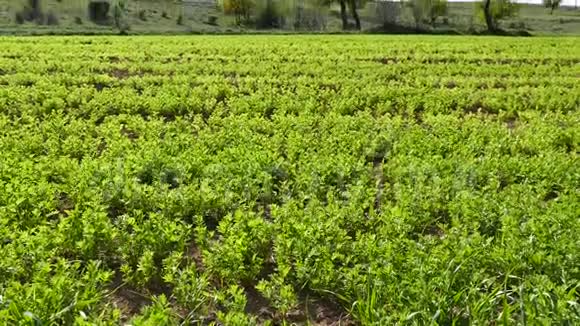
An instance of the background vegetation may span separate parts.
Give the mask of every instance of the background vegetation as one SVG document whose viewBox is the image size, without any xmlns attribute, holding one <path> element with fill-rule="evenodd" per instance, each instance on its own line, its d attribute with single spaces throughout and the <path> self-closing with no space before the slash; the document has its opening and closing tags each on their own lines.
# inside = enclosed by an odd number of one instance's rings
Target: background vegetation
<svg viewBox="0 0 580 326">
<path fill-rule="evenodd" d="M 411 0 L 400 2 L 341 1 L 319 0 L 221 0 L 217 2 L 203 2 L 192 5 L 177 1 L 113 0 L 0 0 L 0 34 L 94 34 L 113 33 L 148 34 L 202 33 L 337 32 L 362 30 L 368 32 L 407 33 L 483 33 L 556 34 L 580 34 L 580 11 L 570 7 L 559 7 L 560 1 L 548 2 L 543 5 L 516 5 L 506 0 L 494 0 L 478 2 L 448 2 L 444 0 Z M 95 19 L 90 7 L 106 3 L 105 18 Z"/>
</svg>

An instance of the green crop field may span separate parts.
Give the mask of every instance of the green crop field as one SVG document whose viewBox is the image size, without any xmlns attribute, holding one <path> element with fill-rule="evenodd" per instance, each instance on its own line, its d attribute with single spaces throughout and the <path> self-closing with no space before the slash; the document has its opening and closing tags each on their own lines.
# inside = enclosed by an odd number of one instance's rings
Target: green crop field
<svg viewBox="0 0 580 326">
<path fill-rule="evenodd" d="M 407 36 L 318 36 L 108 37 L 0 37 L 0 325 L 498 325 L 578 325 L 580 316 L 580 37 L 538 38 Z"/>
</svg>

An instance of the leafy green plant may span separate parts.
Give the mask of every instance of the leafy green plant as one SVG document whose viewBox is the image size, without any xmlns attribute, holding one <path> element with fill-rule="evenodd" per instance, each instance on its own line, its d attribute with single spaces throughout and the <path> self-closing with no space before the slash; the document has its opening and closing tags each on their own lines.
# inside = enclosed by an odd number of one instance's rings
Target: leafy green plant
<svg viewBox="0 0 580 326">
<path fill-rule="evenodd" d="M 248 214 L 238 211 L 234 215 L 230 215 L 223 218 L 218 227 L 218 231 L 221 239 L 214 242 L 204 254 L 204 261 L 208 269 L 225 281 L 232 282 L 254 280 L 262 270 L 269 251 L 270 240 L 269 239 L 269 225 L 264 222 L 262 218 L 253 214 Z"/>
<path fill-rule="evenodd" d="M 409 324 L 576 324 L 580 321 L 579 284 L 578 152 L 580 142 L 576 59 L 580 44 L 575 38 L 425 37 L 315 35 L 307 37 L 151 37 L 5 38 L 0 65 L 0 323 L 104 325 L 217 324 L 336 323 L 374 325 Z"/>
<path fill-rule="evenodd" d="M 262 280 L 257 284 L 256 289 L 268 300 L 269 300 L 273 308 L 281 315 L 281 319 L 285 319 L 288 313 L 297 306 L 298 302 L 296 293 L 292 286 L 285 283 L 283 279 L 279 277 L 276 277 L 270 280 Z"/>
<path fill-rule="evenodd" d="M 24 321 L 36 324 L 65 323 L 71 323 L 80 316 L 93 319 L 98 318 L 98 311 L 101 305 L 100 301 L 104 296 L 104 286 L 111 278 L 111 273 L 104 270 L 99 262 L 89 262 L 86 267 L 82 268 L 79 262 L 70 263 L 60 258 L 54 264 L 46 263 L 37 265 L 36 272 L 32 280 L 26 284 L 20 284 L 15 281 L 3 285 L 0 297 L 0 321 L 9 324 Z"/>
<path fill-rule="evenodd" d="M 131 320 L 132 325 L 150 326 L 157 325 L 179 325 L 178 317 L 172 310 L 169 303 L 167 298 L 163 294 L 153 299 L 153 303 L 149 306 L 145 307 L 142 312 Z"/>
<path fill-rule="evenodd" d="M 243 290 L 239 286 L 233 285 L 223 291 L 218 292 L 215 297 L 215 301 L 224 308 L 217 312 L 217 318 L 221 323 L 231 325 L 258 325 L 256 318 L 246 315 L 245 308 L 247 304 L 247 300 Z"/>
</svg>

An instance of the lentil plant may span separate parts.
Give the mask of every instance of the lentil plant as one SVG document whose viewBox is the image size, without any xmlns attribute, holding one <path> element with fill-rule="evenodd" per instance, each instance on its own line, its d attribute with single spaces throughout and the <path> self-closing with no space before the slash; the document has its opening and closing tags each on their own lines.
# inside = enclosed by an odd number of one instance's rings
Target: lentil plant
<svg viewBox="0 0 580 326">
<path fill-rule="evenodd" d="M 570 325 L 580 323 L 580 164 L 578 157 L 580 137 L 580 38 L 530 38 L 383 36 L 296 36 L 156 37 L 76 37 L 0 38 L 0 324 L 157 325 L 199 324 L 234 325 L 270 324 L 371 325 L 412 324 L 507 324 Z"/>
</svg>

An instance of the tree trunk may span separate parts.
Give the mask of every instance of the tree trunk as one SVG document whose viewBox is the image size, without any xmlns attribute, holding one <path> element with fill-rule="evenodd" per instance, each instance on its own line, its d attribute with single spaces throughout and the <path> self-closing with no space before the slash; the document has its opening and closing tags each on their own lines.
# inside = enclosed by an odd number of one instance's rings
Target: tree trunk
<svg viewBox="0 0 580 326">
<path fill-rule="evenodd" d="M 342 29 L 345 30 L 348 28 L 348 19 L 346 9 L 346 0 L 340 0 L 340 5 L 342 24 Z"/>
<path fill-rule="evenodd" d="M 41 14 L 41 7 L 40 0 L 30 0 L 28 1 L 32 12 L 32 19 L 36 19 L 40 18 Z"/>
<path fill-rule="evenodd" d="M 356 27 L 357 30 L 361 30 L 361 24 L 359 16 L 357 12 L 356 0 L 349 0 L 350 8 L 351 13 L 355 21 Z"/>
<path fill-rule="evenodd" d="M 497 32 L 495 26 L 491 12 L 491 0 L 485 0 L 484 11 L 485 18 L 487 27 L 489 32 L 493 33 Z"/>
</svg>

